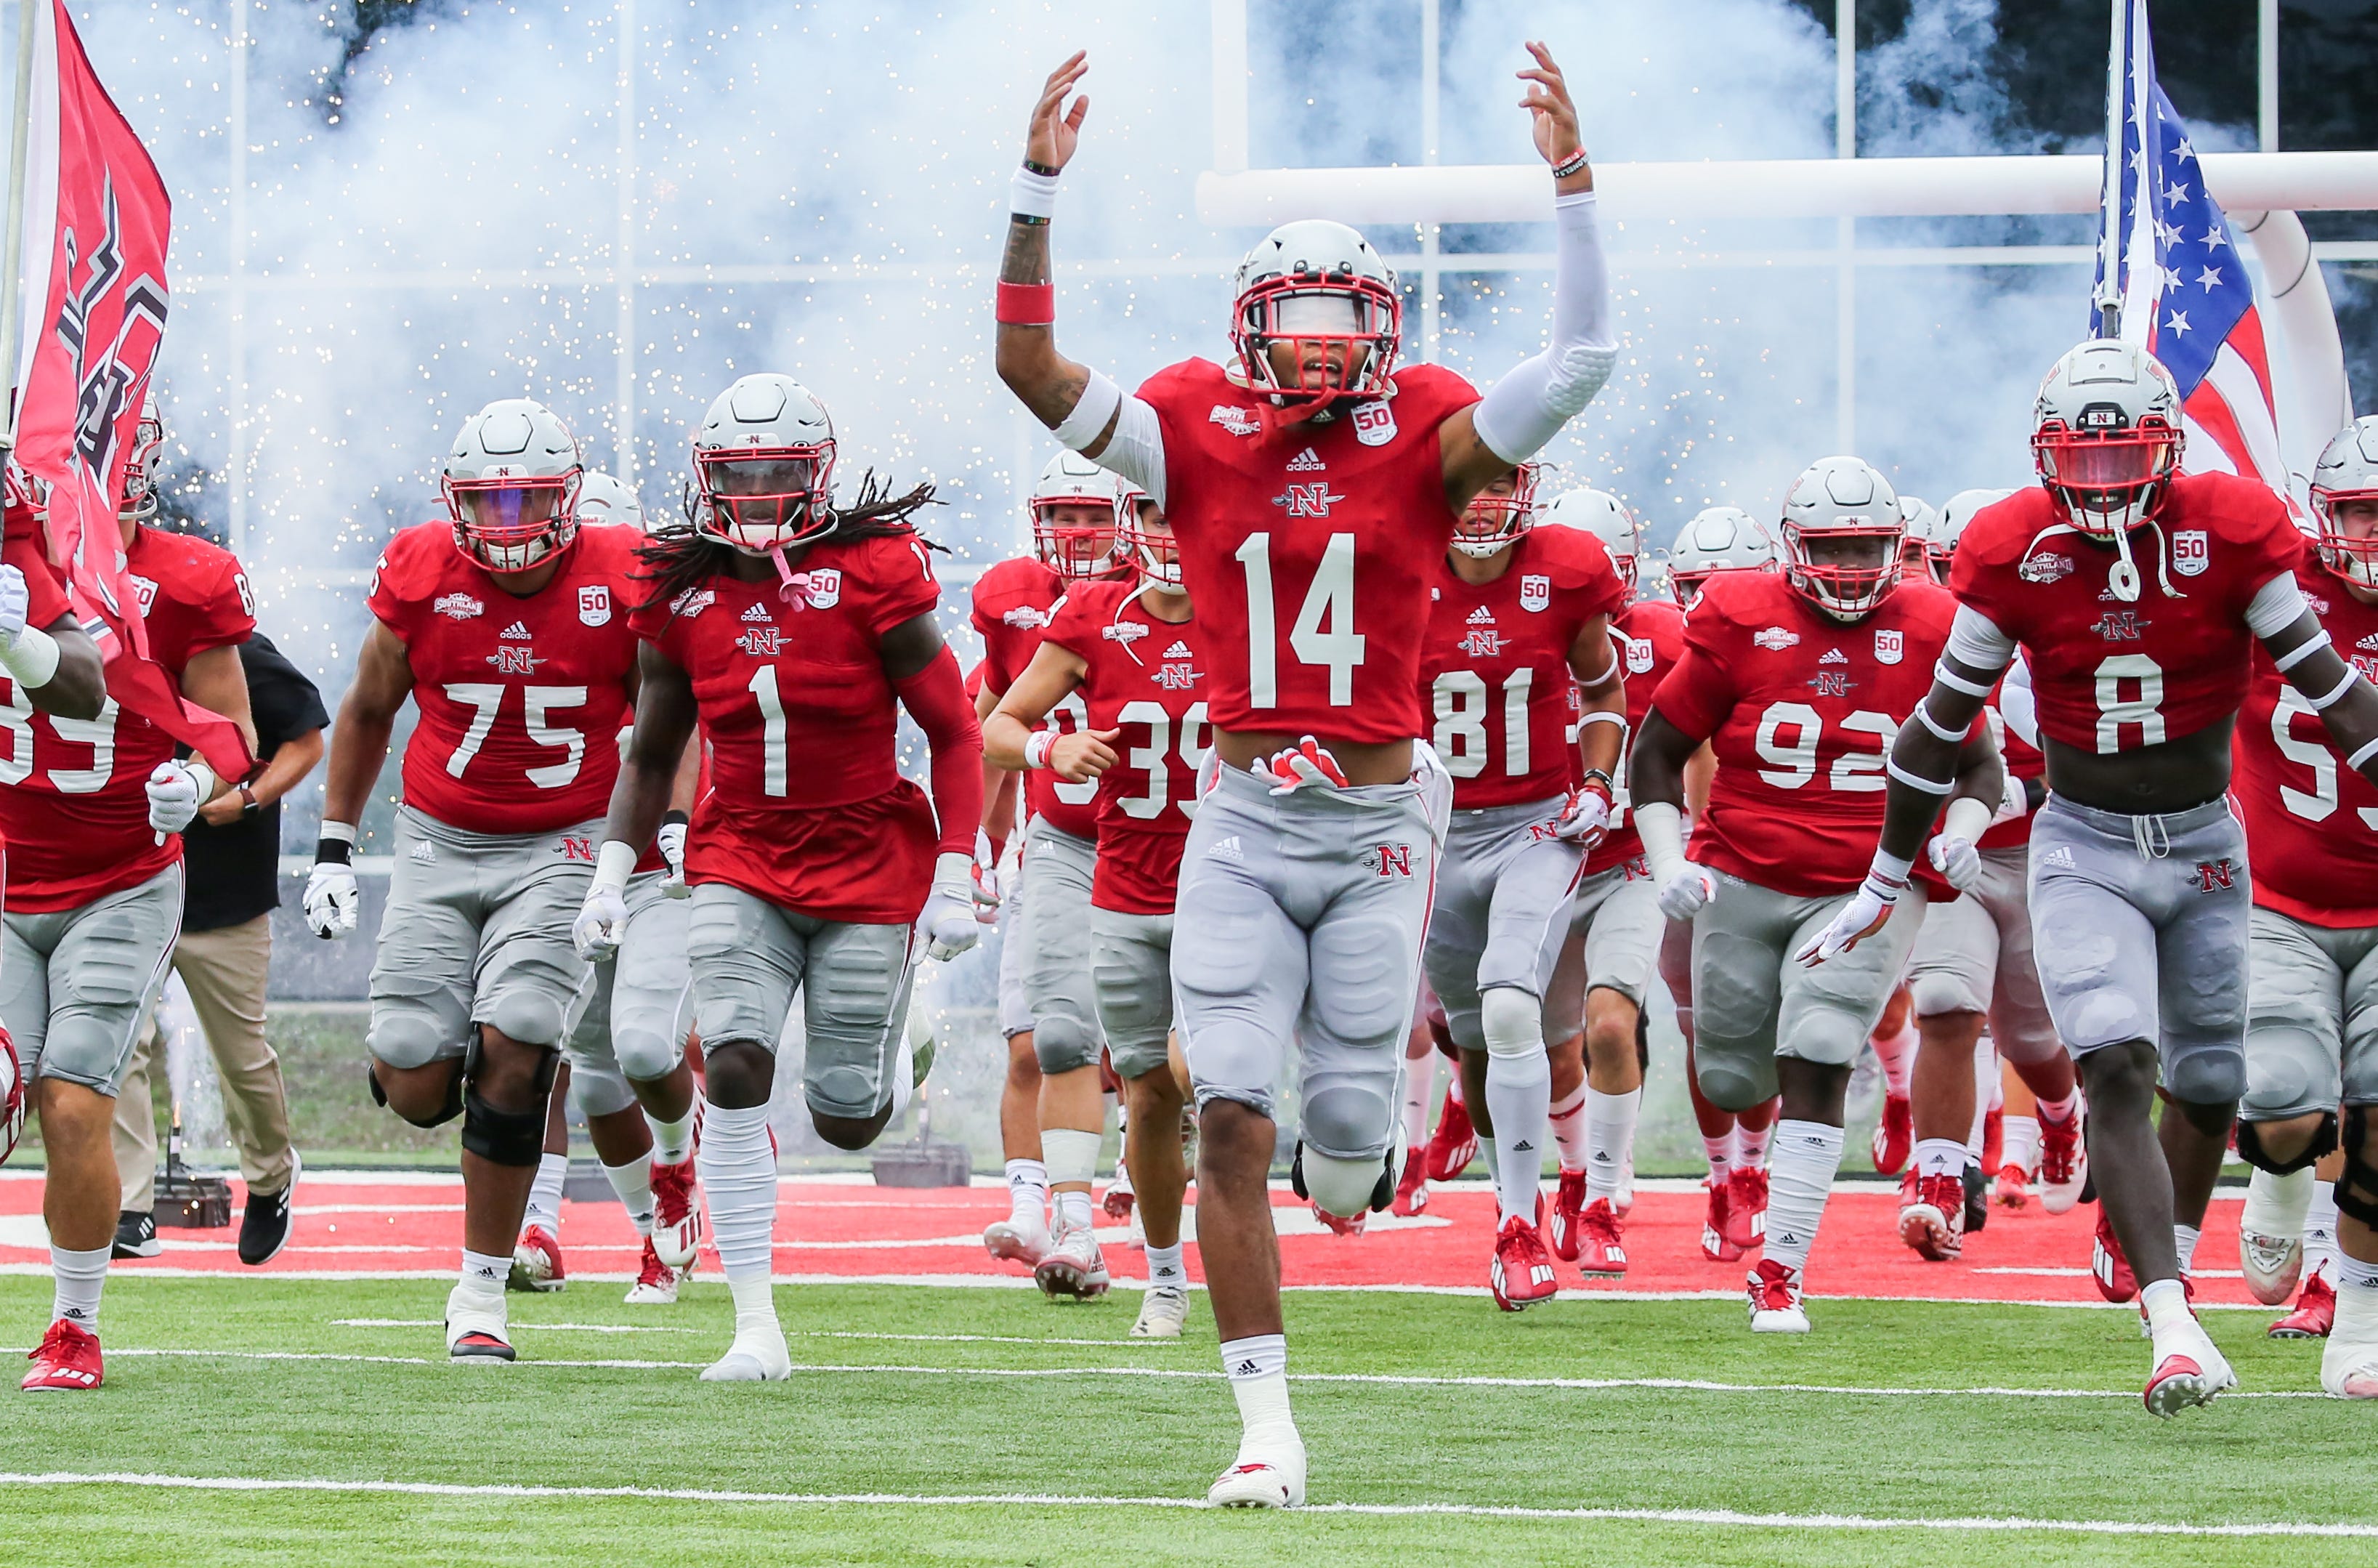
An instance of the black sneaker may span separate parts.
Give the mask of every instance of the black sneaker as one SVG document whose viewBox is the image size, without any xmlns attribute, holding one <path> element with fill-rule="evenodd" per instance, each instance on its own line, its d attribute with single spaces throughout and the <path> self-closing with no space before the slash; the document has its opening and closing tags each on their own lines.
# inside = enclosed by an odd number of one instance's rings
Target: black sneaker
<svg viewBox="0 0 2378 1568">
<path fill-rule="evenodd" d="M 1990 1184 L 1976 1164 L 1968 1164 L 1963 1171 L 1963 1183 L 1964 1193 L 1964 1229 L 1967 1234 L 1978 1233 L 1984 1229 L 1988 1218 L 1988 1198 Z"/>
<path fill-rule="evenodd" d="M 290 1180 L 280 1192 L 271 1194 L 248 1193 L 243 1215 L 237 1250 L 241 1264 L 258 1267 L 272 1259 L 286 1245 L 291 1230 L 291 1205 L 302 1167 L 302 1160 L 293 1149 Z"/>
<path fill-rule="evenodd" d="M 122 1211 L 110 1255 L 114 1259 L 142 1259 L 158 1257 L 162 1252 L 162 1243 L 158 1237 L 152 1213 L 146 1212 Z"/>
</svg>

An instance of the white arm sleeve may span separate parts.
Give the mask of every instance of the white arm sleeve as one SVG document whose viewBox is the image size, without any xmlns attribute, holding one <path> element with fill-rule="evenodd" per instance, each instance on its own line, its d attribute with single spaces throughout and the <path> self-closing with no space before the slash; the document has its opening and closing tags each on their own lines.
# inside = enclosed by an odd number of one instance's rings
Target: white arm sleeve
<svg viewBox="0 0 2378 1568">
<path fill-rule="evenodd" d="M 1981 671 L 2004 670 L 2014 658 L 2016 643 L 1984 614 L 1967 606 L 1958 607 L 1944 651 L 1970 669 Z"/>
<path fill-rule="evenodd" d="M 1103 467 L 1131 481 L 1147 493 L 1162 509 L 1167 503 L 1165 458 L 1159 420 L 1152 405 L 1135 395 L 1123 396 L 1113 433 L 1095 461 Z"/>
<path fill-rule="evenodd" d="M 2259 639 L 2266 639 L 2296 622 L 2309 608 L 2292 573 L 2283 573 L 2263 585 L 2247 606 L 2243 618 L 2251 632 Z"/>
<path fill-rule="evenodd" d="M 1551 345 L 1517 367 L 1488 390 L 1472 417 L 1480 439 L 1495 454 L 1515 464 L 1532 456 L 1601 390 L 1615 367 L 1616 346 L 1611 320 L 1605 260 L 1599 241 L 1593 192 L 1555 198 L 1555 279 Z"/>
<path fill-rule="evenodd" d="M 2017 658 L 2006 676 L 2000 694 L 2000 711 L 2008 731 L 2036 749 L 2039 748 L 2040 740 L 2037 723 L 2036 694 L 2027 660 Z"/>
</svg>

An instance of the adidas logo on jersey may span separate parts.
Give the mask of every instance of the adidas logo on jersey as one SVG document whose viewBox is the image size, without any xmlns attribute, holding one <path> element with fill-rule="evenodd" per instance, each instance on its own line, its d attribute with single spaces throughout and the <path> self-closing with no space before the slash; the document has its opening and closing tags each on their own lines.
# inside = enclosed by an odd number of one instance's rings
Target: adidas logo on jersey
<svg viewBox="0 0 2378 1568">
<path fill-rule="evenodd" d="M 532 639 L 532 633 L 522 621 L 517 620 L 499 633 L 499 637 L 506 640 L 523 641 Z"/>
<path fill-rule="evenodd" d="M 1177 640 L 1163 653 L 1162 657 L 1167 660 L 1183 659 L 1192 659 L 1195 656 L 1183 640 Z"/>
<path fill-rule="evenodd" d="M 739 618 L 743 623 L 773 624 L 773 617 L 763 604 L 756 602 L 746 609 Z"/>
<path fill-rule="evenodd" d="M 1819 658 L 1820 665 L 1843 665 L 1848 662 L 1846 655 L 1837 648 L 1830 648 Z"/>
<path fill-rule="evenodd" d="M 2365 650 L 2378 650 L 2378 633 L 2373 633 L 2364 636 L 2355 645 L 2358 648 Z"/>
<path fill-rule="evenodd" d="M 1327 465 L 1318 456 L 1313 448 L 1308 446 L 1286 464 L 1289 472 L 1320 472 L 1325 470 Z"/>
<path fill-rule="evenodd" d="M 1207 852 L 1209 858 L 1234 863 L 1243 863 L 1244 856 L 1240 838 L 1234 835 L 1220 838 L 1211 845 Z"/>
<path fill-rule="evenodd" d="M 1472 611 L 1467 620 L 1466 624 L 1472 626 L 1485 625 L 1490 626 L 1495 624 L 1495 618 L 1490 609 L 1482 606 Z"/>
</svg>

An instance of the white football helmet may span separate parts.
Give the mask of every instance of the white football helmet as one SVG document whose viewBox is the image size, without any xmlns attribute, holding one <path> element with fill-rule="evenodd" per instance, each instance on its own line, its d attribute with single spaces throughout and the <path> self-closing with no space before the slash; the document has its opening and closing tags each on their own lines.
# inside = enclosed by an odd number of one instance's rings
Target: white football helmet
<svg viewBox="0 0 2378 1568">
<path fill-rule="evenodd" d="M 1036 556 L 1068 583 L 1099 576 L 1125 559 L 1126 546 L 1122 535 L 1128 497 L 1135 492 L 1128 481 L 1068 450 L 1051 458 L 1036 482 L 1027 501 Z"/>
<path fill-rule="evenodd" d="M 119 499 L 119 520 L 145 524 L 153 520 L 159 509 L 161 464 L 165 434 L 153 380 L 145 390 L 141 412 L 136 424 L 133 444 Z"/>
<path fill-rule="evenodd" d="M 762 556 L 826 536 L 838 525 L 832 505 L 832 475 L 836 447 L 830 417 L 822 401 L 788 375 L 765 371 L 740 377 L 713 401 L 692 442 L 698 493 L 696 529 L 748 555 Z"/>
<path fill-rule="evenodd" d="M 1698 597 L 1702 585 L 1714 573 L 1726 570 L 1775 571 L 1779 561 L 1773 536 L 1768 526 L 1742 509 L 1730 506 L 1710 506 L 1686 522 L 1666 556 L 1670 590 L 1680 606 L 1688 609 Z"/>
<path fill-rule="evenodd" d="M 1791 585 L 1836 620 L 1856 621 L 1873 611 L 1900 582 L 1905 528 L 1897 496 L 1888 478 L 1871 464 L 1851 455 L 1821 458 L 1802 472 L 1786 492 L 1780 526 L 1784 572 Z"/>
<path fill-rule="evenodd" d="M 2378 416 L 2365 416 L 2338 432 L 2324 449 L 2315 464 L 2309 485 L 2310 506 L 2317 524 L 2314 545 L 2324 563 L 2341 575 L 2366 585 L 2378 586 L 2378 537 L 2350 535 L 2334 514 L 2337 502 L 2378 501 Z"/>
<path fill-rule="evenodd" d="M 1593 535 L 1606 546 L 1617 574 L 1631 595 L 1638 587 L 1642 526 L 1639 519 L 1623 501 L 1607 491 L 1589 488 L 1568 490 L 1555 498 L 1541 512 L 1542 524 L 1573 526 Z"/>
<path fill-rule="evenodd" d="M 2109 543 L 2149 520 L 2161 505 L 2184 448 L 2178 390 L 2169 371 L 2141 347 L 2117 341 L 2095 339 L 2064 354 L 2045 378 L 2036 399 L 2033 446 L 2037 475 L 2066 523 L 2085 535 Z"/>
<path fill-rule="evenodd" d="M 577 534 L 576 506 L 583 471 L 576 440 L 563 422 L 546 406 L 528 399 L 501 399 L 467 418 L 446 460 L 440 482 L 459 550 L 491 572 L 505 573 L 528 571 L 567 549 Z"/>
<path fill-rule="evenodd" d="M 1899 497 L 1899 507 L 1905 531 L 1903 537 L 1903 553 L 1910 564 L 1927 559 L 1926 543 L 1937 523 L 1938 513 L 1929 502 L 1917 496 L 1903 493 Z"/>
<path fill-rule="evenodd" d="M 1476 559 L 1487 559 L 1500 553 L 1534 526 L 1539 517 L 1537 496 L 1542 469 L 1536 463 L 1523 462 L 1493 483 L 1503 488 L 1487 488 L 1466 504 L 1449 542 L 1452 549 Z"/>
<path fill-rule="evenodd" d="M 1231 341 L 1248 384 L 1281 406 L 1321 406 L 1344 397 L 1376 397 L 1386 390 L 1400 341 L 1400 296 L 1395 273 L 1359 232 L 1343 223 L 1316 218 L 1279 225 L 1245 256 L 1236 274 Z M 1292 381 L 1283 381 L 1269 352 L 1274 344 L 1286 346 L 1294 357 Z"/>
<path fill-rule="evenodd" d="M 582 473 L 578 511 L 581 523 L 625 525 L 643 530 L 647 525 L 639 499 L 623 482 L 607 472 L 590 469 Z"/>
<path fill-rule="evenodd" d="M 1124 499 L 1120 534 L 1144 582 L 1171 595 L 1184 593 L 1177 542 L 1163 510 L 1147 495 L 1134 488 Z"/>
<path fill-rule="evenodd" d="M 1936 576 L 1945 583 L 1959 542 L 1965 528 L 1978 512 L 2015 493 L 2006 488 L 1970 488 L 1952 495 L 1938 513 L 1925 539 L 1928 557 Z"/>
</svg>

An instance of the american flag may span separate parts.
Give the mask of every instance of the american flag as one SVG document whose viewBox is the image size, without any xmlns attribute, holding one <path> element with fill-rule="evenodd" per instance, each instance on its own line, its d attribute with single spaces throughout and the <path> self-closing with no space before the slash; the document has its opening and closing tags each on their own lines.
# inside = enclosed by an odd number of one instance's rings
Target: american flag
<svg viewBox="0 0 2378 1568">
<path fill-rule="evenodd" d="M 2284 496 L 2288 488 L 2278 438 L 2269 357 L 2252 284 L 2222 211 L 2208 192 L 2186 127 L 2156 83 L 2145 0 L 2132 0 L 2120 39 L 2122 152 L 2118 212 L 2101 214 L 2099 284 L 2104 283 L 2105 223 L 2113 218 L 2119 253 L 2122 339 L 2147 348 L 2169 369 L 2180 388 L 2187 441 L 2182 468 L 2258 476 Z"/>
</svg>

